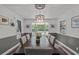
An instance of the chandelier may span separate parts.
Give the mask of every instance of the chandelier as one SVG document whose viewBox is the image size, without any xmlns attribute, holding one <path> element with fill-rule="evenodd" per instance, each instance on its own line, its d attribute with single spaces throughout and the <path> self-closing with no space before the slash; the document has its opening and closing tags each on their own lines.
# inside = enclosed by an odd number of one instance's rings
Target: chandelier
<svg viewBox="0 0 79 59">
<path fill-rule="evenodd" d="M 44 18 L 44 15 L 40 14 L 35 16 L 37 17 L 36 18 L 37 22 L 43 22 Z"/>
<path fill-rule="evenodd" d="M 41 10 L 45 8 L 45 4 L 35 4 L 35 8 L 39 11 L 39 14 L 35 16 L 35 18 L 37 21 L 38 22 L 43 22 L 44 18 L 44 15 L 41 14 Z"/>
</svg>

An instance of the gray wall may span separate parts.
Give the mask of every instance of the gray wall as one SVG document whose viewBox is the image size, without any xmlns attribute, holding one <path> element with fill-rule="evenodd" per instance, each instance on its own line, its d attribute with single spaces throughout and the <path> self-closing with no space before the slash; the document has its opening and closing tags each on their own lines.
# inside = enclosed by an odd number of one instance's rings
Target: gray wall
<svg viewBox="0 0 79 59">
<path fill-rule="evenodd" d="M 5 25 L 0 24 L 0 39 L 3 38 L 9 37 L 15 35 L 16 35 L 16 30 L 17 24 L 16 23 L 17 19 L 22 21 L 23 18 L 15 13 L 15 12 L 12 11 L 0 4 L 0 16 L 8 17 L 9 19 L 9 24 Z M 10 24 L 12 21 L 15 25 L 16 26 L 11 26 Z M 6 29 L 6 30 L 5 31 L 5 29 Z"/>
<path fill-rule="evenodd" d="M 0 54 L 4 53 L 6 51 L 11 48 L 19 42 L 16 38 L 16 34 L 15 36 L 8 37 L 1 39 L 0 40 Z"/>
<path fill-rule="evenodd" d="M 57 24 L 58 24 L 58 29 L 57 29 L 58 31 L 57 31 L 58 33 L 63 34 L 60 32 L 60 21 L 65 20 L 66 21 L 66 29 L 65 32 L 66 34 L 63 35 L 68 35 L 68 36 L 76 37 L 76 38 L 79 38 L 79 28 L 72 28 L 72 24 L 71 23 L 73 22 L 71 20 L 72 17 L 79 15 L 79 4 L 76 4 L 74 5 L 74 4 L 66 5 L 67 7 L 64 7 L 69 9 L 66 9 L 66 12 L 61 15 L 60 15 L 60 17 L 59 16 L 58 23 Z M 69 8 L 68 7 L 69 7 Z"/>
<path fill-rule="evenodd" d="M 48 29 L 49 33 L 53 33 L 57 32 L 57 19 L 51 18 L 46 18 L 46 20 L 45 18 L 43 22 L 47 22 L 48 24 Z M 32 33 L 32 23 L 36 22 L 36 20 L 32 18 L 33 19 L 24 19 L 23 24 L 23 33 Z M 52 25 L 56 26 L 53 28 L 50 26 Z M 26 25 L 29 25 L 29 28 L 26 27 Z"/>
<path fill-rule="evenodd" d="M 57 34 L 57 39 L 61 42 L 69 47 L 78 53 L 79 53 L 79 38 L 72 37 L 63 35 L 61 34 Z"/>
</svg>

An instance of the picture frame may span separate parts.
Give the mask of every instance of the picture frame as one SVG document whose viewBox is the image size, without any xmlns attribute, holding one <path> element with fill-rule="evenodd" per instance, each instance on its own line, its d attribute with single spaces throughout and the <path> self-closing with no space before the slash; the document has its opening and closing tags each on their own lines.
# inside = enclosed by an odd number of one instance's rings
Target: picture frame
<svg viewBox="0 0 79 59">
<path fill-rule="evenodd" d="M 0 16 L 0 25 L 8 25 L 9 23 L 9 18 L 5 16 Z"/>
<path fill-rule="evenodd" d="M 62 20 L 61 22 L 60 20 L 60 31 L 61 33 L 65 34 L 66 28 L 66 20 Z"/>
<path fill-rule="evenodd" d="M 71 20 L 71 27 L 74 28 L 79 28 L 79 15 L 72 17 Z"/>
</svg>

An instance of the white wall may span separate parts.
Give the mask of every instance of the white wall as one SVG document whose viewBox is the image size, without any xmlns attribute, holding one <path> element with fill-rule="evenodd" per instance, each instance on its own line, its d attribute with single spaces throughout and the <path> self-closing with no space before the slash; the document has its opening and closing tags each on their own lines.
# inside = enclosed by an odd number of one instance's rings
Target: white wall
<svg viewBox="0 0 79 59">
<path fill-rule="evenodd" d="M 79 38 L 79 28 L 72 28 L 71 25 L 71 19 L 74 15 L 75 16 L 79 15 L 79 5 L 75 5 L 77 6 L 73 6 L 72 9 L 67 10 L 65 13 L 60 16 L 58 23 L 58 33 L 60 33 L 59 26 L 59 22 L 62 20 L 66 20 L 67 23 L 66 28 L 66 34 L 63 35 L 66 35 L 71 36 Z"/>
<path fill-rule="evenodd" d="M 0 25 L 0 39 L 3 38 L 11 36 L 16 35 L 16 27 L 10 26 L 10 24 L 8 25 Z M 1 5 L 0 6 L 0 15 L 5 16 L 9 18 L 9 24 L 11 19 L 15 22 L 15 17 L 17 17 L 20 21 L 21 19 L 17 14 L 13 12 Z"/>
<path fill-rule="evenodd" d="M 32 23 L 35 22 L 35 19 L 25 19 L 23 22 L 23 26 L 24 24 L 23 28 L 23 32 L 26 33 L 32 33 Z M 57 19 L 47 19 L 45 20 L 44 21 L 44 22 L 48 22 L 49 26 L 49 33 L 53 33 L 57 31 Z M 55 26 L 55 28 L 51 28 L 51 26 L 49 25 L 54 24 Z M 26 24 L 27 25 L 31 26 L 28 28 L 26 28 Z"/>
<path fill-rule="evenodd" d="M 32 25 L 33 19 L 24 19 L 23 22 L 23 33 L 32 33 Z M 29 28 L 26 27 L 26 25 L 29 25 Z"/>
</svg>

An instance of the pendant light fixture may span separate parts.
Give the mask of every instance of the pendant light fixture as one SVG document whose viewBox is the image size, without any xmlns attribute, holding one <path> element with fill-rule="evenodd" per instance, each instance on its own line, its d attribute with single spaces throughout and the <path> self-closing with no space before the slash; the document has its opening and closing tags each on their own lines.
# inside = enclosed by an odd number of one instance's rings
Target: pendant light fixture
<svg viewBox="0 0 79 59">
<path fill-rule="evenodd" d="M 41 14 L 41 10 L 45 8 L 45 4 L 35 4 L 35 8 L 40 11 L 39 12 L 39 13 L 40 14 L 36 15 L 35 19 L 36 17 L 37 22 L 43 22 L 44 18 L 44 15 Z"/>
<path fill-rule="evenodd" d="M 39 10 L 41 10 L 45 8 L 45 4 L 35 4 L 35 8 Z"/>
</svg>

